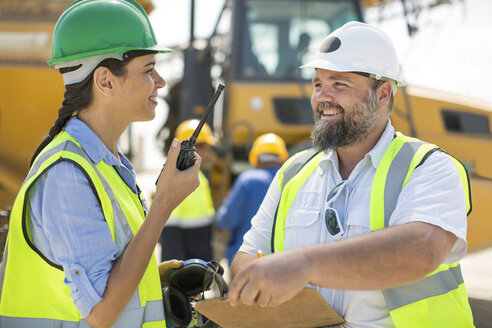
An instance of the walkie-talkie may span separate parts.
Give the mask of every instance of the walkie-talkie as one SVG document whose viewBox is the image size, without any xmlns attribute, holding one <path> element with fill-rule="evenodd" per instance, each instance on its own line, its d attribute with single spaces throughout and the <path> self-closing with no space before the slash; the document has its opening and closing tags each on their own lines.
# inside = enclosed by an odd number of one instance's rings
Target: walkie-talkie
<svg viewBox="0 0 492 328">
<path fill-rule="evenodd" d="M 195 148 L 195 144 L 198 136 L 203 126 L 211 111 L 212 111 L 217 100 L 223 90 L 225 86 L 220 83 L 214 95 L 210 101 L 197 127 L 190 138 L 181 142 L 181 149 L 177 161 L 176 165 L 179 170 L 183 171 L 190 167 L 194 164 L 196 159 L 194 156 Z"/>
</svg>

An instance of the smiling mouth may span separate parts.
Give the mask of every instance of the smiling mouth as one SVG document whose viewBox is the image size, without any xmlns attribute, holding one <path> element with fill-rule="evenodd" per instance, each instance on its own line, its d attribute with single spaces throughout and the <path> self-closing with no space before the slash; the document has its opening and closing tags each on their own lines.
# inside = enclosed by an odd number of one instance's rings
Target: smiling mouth
<svg viewBox="0 0 492 328">
<path fill-rule="evenodd" d="M 325 109 L 321 111 L 321 115 L 324 116 L 332 116 L 336 115 L 341 114 L 341 111 L 338 109 Z"/>
<path fill-rule="evenodd" d="M 339 115 L 343 115 L 343 109 L 336 105 L 328 103 L 320 103 L 318 107 L 318 111 L 320 119 L 327 120 L 333 119 L 339 116 Z"/>
<path fill-rule="evenodd" d="M 158 102 L 157 101 L 157 97 L 149 97 L 149 99 L 152 103 L 157 104 Z"/>
</svg>

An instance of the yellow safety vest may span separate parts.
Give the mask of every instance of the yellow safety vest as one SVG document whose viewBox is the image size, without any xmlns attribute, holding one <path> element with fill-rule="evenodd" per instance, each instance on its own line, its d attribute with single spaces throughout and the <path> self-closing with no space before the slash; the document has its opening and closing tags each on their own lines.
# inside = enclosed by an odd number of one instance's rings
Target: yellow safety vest
<svg viewBox="0 0 492 328">
<path fill-rule="evenodd" d="M 70 295 L 70 288 L 63 283 L 65 276 L 62 267 L 49 261 L 33 244 L 28 229 L 27 219 L 29 215 L 26 196 L 39 177 L 52 166 L 61 161 L 71 162 L 81 169 L 87 177 L 100 204 L 112 237 L 121 253 L 130 241 L 122 232 L 125 226 L 129 226 L 134 236 L 137 233 L 145 218 L 144 210 L 139 195 L 134 194 L 121 178 L 113 167 L 102 161 L 98 164 L 93 163 L 77 142 L 67 132 L 62 132 L 43 150 L 34 163 L 14 203 L 10 219 L 10 224 L 5 253 L 0 271 L 0 327 L 83 327 L 88 326 L 75 306 Z M 165 327 L 160 280 L 155 256 L 154 254 L 135 293 L 113 327 Z"/>
<path fill-rule="evenodd" d="M 473 319 L 459 263 L 459 261 L 451 264 L 442 264 L 433 272 L 416 282 L 388 289 L 382 291 L 392 319 L 397 328 L 434 327 L 473 327 Z M 397 201 L 400 194 L 416 167 L 422 164 L 431 153 L 442 149 L 434 145 L 397 133 L 384 155 L 376 171 L 371 190 L 369 221 L 372 231 L 388 227 L 389 219 L 396 206 Z M 281 195 L 272 231 L 272 252 L 284 251 L 284 236 L 285 218 L 299 190 L 318 165 L 322 154 L 310 150 L 297 154 L 288 160 L 279 172 L 278 185 Z M 459 172 L 466 199 L 467 214 L 471 213 L 471 200 L 469 180 L 466 170 L 460 162 L 451 157 Z"/>
<path fill-rule="evenodd" d="M 212 224 L 213 218 L 215 211 L 213 204 L 209 182 L 205 175 L 199 170 L 199 177 L 200 185 L 174 209 L 170 216 L 170 221 L 168 222 L 168 226 L 174 225 L 175 221 L 179 221 L 179 226 L 185 228 L 192 228 Z"/>
</svg>

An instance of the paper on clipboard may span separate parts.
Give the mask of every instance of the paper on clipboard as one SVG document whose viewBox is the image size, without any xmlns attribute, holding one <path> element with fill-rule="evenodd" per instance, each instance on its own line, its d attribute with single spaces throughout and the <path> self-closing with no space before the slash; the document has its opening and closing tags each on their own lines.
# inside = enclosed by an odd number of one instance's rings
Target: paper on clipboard
<svg viewBox="0 0 492 328">
<path fill-rule="evenodd" d="M 225 328 L 246 327 L 244 328 L 279 327 L 321 327 L 337 325 L 344 323 L 344 319 L 338 315 L 317 291 L 309 288 L 305 288 L 292 299 L 276 307 L 261 307 L 257 305 L 245 305 L 241 303 L 237 307 L 232 307 L 226 298 L 217 298 L 200 301 L 195 305 L 195 309 L 202 314 L 216 323 Z"/>
</svg>

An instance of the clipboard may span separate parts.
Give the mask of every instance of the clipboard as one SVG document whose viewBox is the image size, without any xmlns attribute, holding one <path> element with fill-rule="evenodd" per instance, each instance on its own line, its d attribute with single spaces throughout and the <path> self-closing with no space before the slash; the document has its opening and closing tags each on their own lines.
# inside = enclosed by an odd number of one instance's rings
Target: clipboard
<svg viewBox="0 0 492 328">
<path fill-rule="evenodd" d="M 241 303 L 233 308 L 226 297 L 205 300 L 197 302 L 194 308 L 200 313 L 224 328 L 232 328 L 239 327 L 250 328 L 273 327 L 283 327 L 287 328 L 300 327 L 322 327 L 342 324 L 346 321 L 340 316 L 339 316 L 316 290 L 309 288 L 305 288 L 292 299 L 275 307 L 261 307 L 258 305 L 246 305 Z"/>
</svg>

